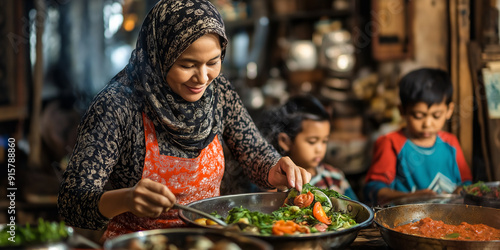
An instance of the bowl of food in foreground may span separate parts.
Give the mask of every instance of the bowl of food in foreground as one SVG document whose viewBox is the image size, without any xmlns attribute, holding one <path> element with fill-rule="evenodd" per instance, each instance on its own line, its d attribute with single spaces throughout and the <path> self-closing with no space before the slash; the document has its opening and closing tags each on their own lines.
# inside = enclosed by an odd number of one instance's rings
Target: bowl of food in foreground
<svg viewBox="0 0 500 250">
<path fill-rule="evenodd" d="M 500 210 L 495 208 L 457 204 L 411 204 L 390 207 L 379 210 L 375 214 L 374 222 L 378 227 L 383 238 L 390 247 L 396 249 L 500 249 Z M 477 236 L 469 235 L 473 231 L 482 232 Z M 438 231 L 438 228 L 448 229 L 444 232 Z M 404 227 L 409 227 L 410 223 L 414 223 L 410 229 Z M 490 240 L 485 240 L 487 235 Z M 474 228 L 480 228 L 475 231 Z"/>
<path fill-rule="evenodd" d="M 229 250 L 271 250 L 272 248 L 269 244 L 261 240 L 232 232 L 213 229 L 193 228 L 171 228 L 167 229 L 158 229 L 145 231 L 141 231 L 123 235 L 107 240 L 104 244 L 104 250 L 150 250 L 157 249 L 202 250 L 206 249 Z"/>
<path fill-rule="evenodd" d="M 224 229 L 218 225 L 200 225 L 197 221 L 205 219 L 194 213 L 182 210 L 178 214 L 187 224 L 204 228 L 218 228 L 225 231 L 235 230 L 244 235 L 252 236 L 270 243 L 274 249 L 333 249 L 344 248 L 353 242 L 361 229 L 371 225 L 374 213 L 370 208 L 362 203 L 345 198 L 332 197 L 309 186 L 300 193 L 291 194 L 298 191 L 292 189 L 289 193 L 277 192 L 250 193 L 215 197 L 193 202 L 187 205 L 211 214 L 215 214 L 226 220 L 230 225 Z M 298 221 L 292 221 L 292 217 L 300 214 L 302 219 Z M 312 223 L 313 227 L 305 228 Z M 315 219 L 320 214 L 320 220 Z"/>
</svg>

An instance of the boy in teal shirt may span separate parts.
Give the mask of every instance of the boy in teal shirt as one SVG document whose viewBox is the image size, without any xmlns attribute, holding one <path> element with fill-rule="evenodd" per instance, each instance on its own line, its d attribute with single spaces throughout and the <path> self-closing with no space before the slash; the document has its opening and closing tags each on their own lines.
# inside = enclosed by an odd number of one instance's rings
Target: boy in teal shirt
<svg viewBox="0 0 500 250">
<path fill-rule="evenodd" d="M 391 200 L 408 196 L 456 192 L 461 185 L 468 185 L 473 181 L 470 169 L 466 162 L 457 138 L 452 134 L 441 130 L 452 114 L 454 106 L 452 99 L 453 88 L 450 78 L 444 70 L 425 68 L 411 72 L 402 78 L 399 85 L 401 103 L 400 110 L 402 117 L 406 122 L 406 126 L 398 131 L 393 132 L 378 138 L 374 146 L 374 152 L 371 166 L 367 174 L 365 181 L 364 193 L 367 201 L 373 204 L 382 204 Z"/>
</svg>

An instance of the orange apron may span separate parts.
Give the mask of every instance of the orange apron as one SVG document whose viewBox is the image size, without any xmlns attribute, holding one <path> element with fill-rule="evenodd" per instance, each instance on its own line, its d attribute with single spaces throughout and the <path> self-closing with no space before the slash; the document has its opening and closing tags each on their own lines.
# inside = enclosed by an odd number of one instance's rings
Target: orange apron
<svg viewBox="0 0 500 250">
<path fill-rule="evenodd" d="M 206 148 L 202 149 L 198 157 L 194 158 L 182 158 L 170 156 L 160 155 L 159 149 L 153 122 L 143 113 L 143 117 L 146 145 L 146 150 L 145 163 L 142 175 L 142 178 L 148 178 L 166 185 L 175 195 L 178 203 L 183 204 L 187 204 L 191 202 L 220 195 L 220 186 L 224 171 L 224 162 L 223 149 L 217 135 L 214 139 Z M 158 218 L 138 217 L 129 212 L 118 215 L 112 218 L 103 236 L 103 240 L 123 234 L 144 230 L 177 227 L 184 227 L 187 225 L 179 218 L 177 209 L 172 209 L 161 214 Z"/>
</svg>

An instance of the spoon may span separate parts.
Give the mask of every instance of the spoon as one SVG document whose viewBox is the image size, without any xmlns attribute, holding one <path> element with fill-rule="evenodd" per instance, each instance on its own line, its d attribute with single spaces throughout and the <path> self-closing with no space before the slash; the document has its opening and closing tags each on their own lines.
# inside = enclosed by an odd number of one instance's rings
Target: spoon
<svg viewBox="0 0 500 250">
<path fill-rule="evenodd" d="M 227 223 L 226 223 L 220 219 L 219 219 L 214 216 L 207 213 L 194 208 L 183 205 L 176 203 L 175 203 L 173 207 L 173 208 L 180 209 L 195 213 L 202 216 L 206 218 L 214 221 L 220 225 L 226 227 L 227 225 Z"/>
</svg>

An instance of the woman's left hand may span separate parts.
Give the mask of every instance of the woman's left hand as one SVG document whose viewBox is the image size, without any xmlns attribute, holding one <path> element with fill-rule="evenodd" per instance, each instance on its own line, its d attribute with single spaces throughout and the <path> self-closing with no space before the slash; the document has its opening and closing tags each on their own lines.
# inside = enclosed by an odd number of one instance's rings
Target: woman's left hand
<svg viewBox="0 0 500 250">
<path fill-rule="evenodd" d="M 311 174 L 304 169 L 298 166 L 288 157 L 282 157 L 275 166 L 272 167 L 269 172 L 268 180 L 270 184 L 276 187 L 286 186 L 288 189 L 293 187 L 300 191 L 302 190 L 302 185 L 309 182 L 311 178 Z"/>
</svg>

